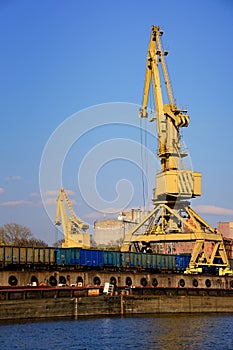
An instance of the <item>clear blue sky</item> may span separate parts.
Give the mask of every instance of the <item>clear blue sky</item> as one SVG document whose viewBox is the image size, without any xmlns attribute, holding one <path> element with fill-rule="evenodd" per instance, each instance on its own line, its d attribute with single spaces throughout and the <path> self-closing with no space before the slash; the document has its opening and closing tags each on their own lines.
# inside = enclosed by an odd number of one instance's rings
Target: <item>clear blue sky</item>
<svg viewBox="0 0 233 350">
<path fill-rule="evenodd" d="M 152 24 L 160 25 L 164 30 L 163 44 L 169 51 L 167 62 L 177 105 L 188 106 L 191 122 L 189 128 L 184 131 L 184 139 L 190 151 L 194 170 L 203 172 L 203 196 L 193 201 L 193 205 L 215 227 L 218 221 L 233 221 L 233 164 L 232 160 L 233 140 L 232 134 L 233 116 L 231 105 L 233 98 L 233 40 L 233 2 L 229 0 L 165 0 L 161 1 L 147 0 L 143 1 L 71 0 L 34 0 L 0 0 L 0 40 L 1 44 L 0 67 L 1 158 L 0 187 L 0 225 L 11 222 L 15 222 L 29 227 L 34 235 L 50 243 L 56 240 L 55 230 L 41 202 L 39 180 L 39 169 L 43 149 L 54 130 L 71 115 L 83 109 L 99 104 L 113 102 L 141 103 L 145 71 L 146 53 Z M 73 208 L 83 220 L 92 224 L 96 214 L 81 203 L 76 178 L 78 165 L 87 152 L 97 143 L 106 139 L 107 130 L 97 132 L 82 140 L 66 159 L 64 186 L 75 193 L 70 196 L 76 203 Z M 102 197 L 111 198 L 111 179 L 113 188 L 120 175 L 127 178 L 124 171 L 129 170 L 117 160 L 112 168 L 105 167 L 98 175 L 99 189 Z M 136 181 L 136 186 L 140 186 L 140 171 L 129 171 L 129 180 Z M 127 137 L 127 131 L 120 128 L 116 134 L 112 127 L 109 137 Z M 135 206 L 142 206 L 141 188 L 131 204 Z M 50 203 L 55 211 L 54 196 Z M 80 117 L 80 127 L 86 121 Z M 53 192 L 57 188 L 47 188 Z"/>
</svg>

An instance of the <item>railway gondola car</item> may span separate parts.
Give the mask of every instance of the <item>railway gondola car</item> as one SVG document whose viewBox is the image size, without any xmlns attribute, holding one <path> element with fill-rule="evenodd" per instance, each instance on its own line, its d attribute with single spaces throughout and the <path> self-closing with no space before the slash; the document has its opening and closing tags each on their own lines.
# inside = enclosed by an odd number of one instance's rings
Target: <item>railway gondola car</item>
<svg viewBox="0 0 233 350">
<path fill-rule="evenodd" d="M 81 262 L 81 255 L 80 253 L 81 249 L 79 248 L 56 248 L 54 249 L 55 253 L 55 262 L 56 266 L 67 266 L 67 268 L 70 266 L 80 266 Z"/>
<path fill-rule="evenodd" d="M 171 254 L 143 253 L 129 252 L 113 251 L 93 249 L 69 248 L 39 247 L 21 247 L 20 246 L 0 246 L 0 269 L 33 269 L 37 270 L 50 269 L 64 269 L 68 271 L 69 269 L 76 270 L 82 269 L 93 270 L 103 269 L 139 271 L 158 272 L 177 272 L 182 273 L 189 265 L 191 254 Z M 202 273 L 218 273 L 217 268 L 215 272 L 207 267 Z M 233 259 L 229 260 L 231 269 L 233 269 Z"/>
<path fill-rule="evenodd" d="M 8 246 L 0 246 L 0 267 L 4 269 L 21 268 L 49 268 L 55 264 L 55 252 L 54 248 L 44 247 L 30 247 Z"/>
<path fill-rule="evenodd" d="M 95 250 L 81 249 L 80 252 L 80 265 L 84 267 L 100 268 L 104 266 L 104 251 L 102 250 Z"/>
</svg>

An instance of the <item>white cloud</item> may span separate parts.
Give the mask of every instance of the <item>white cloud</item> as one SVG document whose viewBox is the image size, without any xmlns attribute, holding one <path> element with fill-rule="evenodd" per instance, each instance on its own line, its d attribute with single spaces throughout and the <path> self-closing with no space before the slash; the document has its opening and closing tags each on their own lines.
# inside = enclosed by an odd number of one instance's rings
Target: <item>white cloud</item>
<svg viewBox="0 0 233 350">
<path fill-rule="evenodd" d="M 22 179 L 22 177 L 18 175 L 13 175 L 15 176 L 9 176 L 4 179 L 8 181 L 14 180 L 12 181 L 17 181 Z"/>
<path fill-rule="evenodd" d="M 233 209 L 223 208 L 211 205 L 200 205 L 193 207 L 197 212 L 207 214 L 218 215 L 222 215 L 233 216 Z"/>
<path fill-rule="evenodd" d="M 17 200 L 15 201 L 8 201 L 0 203 L 0 206 L 3 207 L 12 207 L 24 205 L 33 205 L 35 204 L 31 201 L 21 200 Z"/>
<path fill-rule="evenodd" d="M 100 220 L 102 219 L 113 218 L 117 219 L 118 214 L 120 213 L 119 209 L 113 208 L 109 208 L 107 209 L 106 210 L 106 214 L 105 212 L 101 212 L 95 211 L 90 213 L 86 215 L 85 214 L 85 218 L 89 219 Z"/>
<path fill-rule="evenodd" d="M 102 214 L 98 212 L 92 212 L 86 215 L 85 216 L 86 219 L 90 219 L 99 220 L 104 218 L 105 216 Z"/>
<path fill-rule="evenodd" d="M 45 192 L 44 195 L 47 196 L 57 196 L 58 194 L 58 190 L 49 190 Z"/>
<path fill-rule="evenodd" d="M 58 196 L 59 192 L 59 190 L 49 190 L 44 193 L 46 197 L 47 196 Z M 75 193 L 75 192 L 71 190 L 65 190 L 67 194 L 71 196 L 76 194 Z"/>
<path fill-rule="evenodd" d="M 56 197 L 48 197 L 50 198 L 46 198 L 43 203 L 47 205 L 56 205 Z M 77 205 L 77 203 L 74 199 L 70 199 L 70 203 L 73 205 Z"/>
<path fill-rule="evenodd" d="M 71 196 L 75 195 L 75 192 L 71 190 L 66 190 L 66 193 Z"/>
<path fill-rule="evenodd" d="M 1 186 L 0 188 L 0 194 L 3 194 L 4 192 L 4 190 Z"/>
<path fill-rule="evenodd" d="M 40 197 L 40 194 L 36 192 L 32 192 L 34 193 L 30 193 L 30 197 Z"/>
<path fill-rule="evenodd" d="M 133 210 L 138 210 L 142 211 L 144 210 L 140 207 L 139 207 L 131 208 L 133 207 L 128 207 L 123 210 L 118 208 L 110 207 L 108 208 L 106 208 L 102 211 L 101 212 L 95 211 L 88 213 L 85 217 L 88 219 L 100 220 L 103 219 L 113 219 L 111 218 L 117 219 L 120 213 L 122 212 L 127 213 L 125 212 L 130 212 Z M 149 212 L 153 210 L 154 209 L 152 205 L 145 208 L 145 212 Z"/>
<path fill-rule="evenodd" d="M 43 204 L 48 205 L 56 205 L 56 201 L 59 194 L 59 190 L 49 190 L 44 193 L 45 197 L 44 199 L 43 197 Z M 74 191 L 70 190 L 65 190 L 68 196 L 72 196 L 76 193 Z M 70 202 L 72 205 L 76 205 L 78 203 L 74 200 L 76 199 L 70 199 L 69 197 Z"/>
<path fill-rule="evenodd" d="M 52 205 L 56 204 L 56 198 L 52 197 L 54 198 L 48 198 L 43 202 L 48 205 Z"/>
</svg>

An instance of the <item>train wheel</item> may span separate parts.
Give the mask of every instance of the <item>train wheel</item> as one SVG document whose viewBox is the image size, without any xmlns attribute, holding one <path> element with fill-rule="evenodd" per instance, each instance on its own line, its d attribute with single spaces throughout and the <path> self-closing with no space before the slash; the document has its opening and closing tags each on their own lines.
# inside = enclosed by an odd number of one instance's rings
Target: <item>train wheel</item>
<svg viewBox="0 0 233 350">
<path fill-rule="evenodd" d="M 198 280 L 196 279 L 193 280 L 193 285 L 194 287 L 198 287 Z"/>
<path fill-rule="evenodd" d="M 126 282 L 125 282 L 128 287 L 129 285 L 129 288 L 132 284 L 132 280 L 131 277 L 126 277 Z"/>
<path fill-rule="evenodd" d="M 37 277 L 33 275 L 31 278 L 31 284 L 33 285 L 37 285 L 38 287 L 38 281 Z"/>
<path fill-rule="evenodd" d="M 157 287 L 158 285 L 158 280 L 155 278 L 153 278 L 152 282 L 152 286 Z"/>
<path fill-rule="evenodd" d="M 205 284 L 207 288 L 211 287 L 211 280 L 207 279 L 206 278 Z"/>
<path fill-rule="evenodd" d="M 141 285 L 144 287 L 146 287 L 148 283 L 146 278 L 144 277 L 142 277 L 140 281 Z"/>
<path fill-rule="evenodd" d="M 113 284 L 115 287 L 117 285 L 117 281 L 115 277 L 113 275 L 110 279 L 110 284 Z"/>
<path fill-rule="evenodd" d="M 101 285 L 101 281 L 99 277 L 97 276 L 95 276 L 93 280 L 94 285 Z"/>
<path fill-rule="evenodd" d="M 11 275 L 8 280 L 9 285 L 13 286 L 17 286 L 18 283 L 18 279 L 15 277 L 17 276 Z"/>
<path fill-rule="evenodd" d="M 77 285 L 80 287 L 84 286 L 83 285 L 83 278 L 80 276 L 78 276 L 77 279 Z"/>
<path fill-rule="evenodd" d="M 185 286 L 185 280 L 184 279 L 180 279 L 179 284 L 182 288 L 183 287 Z"/>
<path fill-rule="evenodd" d="M 49 280 L 49 284 L 54 287 L 57 286 L 57 281 L 55 277 L 54 276 L 50 276 Z"/>
<path fill-rule="evenodd" d="M 66 278 L 65 277 L 61 275 L 60 277 L 59 275 L 59 284 L 65 284 L 66 286 Z"/>
</svg>

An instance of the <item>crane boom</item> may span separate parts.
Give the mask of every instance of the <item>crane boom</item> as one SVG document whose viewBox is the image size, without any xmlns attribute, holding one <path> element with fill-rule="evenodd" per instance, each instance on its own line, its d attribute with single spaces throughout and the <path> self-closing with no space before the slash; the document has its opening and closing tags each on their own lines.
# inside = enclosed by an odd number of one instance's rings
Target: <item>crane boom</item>
<svg viewBox="0 0 233 350">
<path fill-rule="evenodd" d="M 142 106 L 140 114 L 140 118 L 148 118 L 147 108 L 150 90 L 152 85 L 156 111 L 154 121 L 156 119 L 158 140 L 158 157 L 160 158 L 162 171 L 157 177 L 157 190 L 155 194 L 155 200 L 165 196 L 174 198 L 181 197 L 187 198 L 194 197 L 201 195 L 201 174 L 185 169 L 180 168 L 180 160 L 187 156 L 187 152 L 182 148 L 181 144 L 180 129 L 189 125 L 189 117 L 186 110 L 181 110 L 177 108 L 172 92 L 171 85 L 168 74 L 165 59 L 167 52 L 163 50 L 162 44 L 160 38 L 163 33 L 158 26 L 152 26 L 152 32 L 148 49 L 146 71 Z M 163 100 L 159 68 L 160 64 L 169 103 L 170 104 L 164 104 Z M 189 178 L 189 183 L 183 191 L 181 189 L 181 183 L 184 182 L 184 177 Z"/>
</svg>

